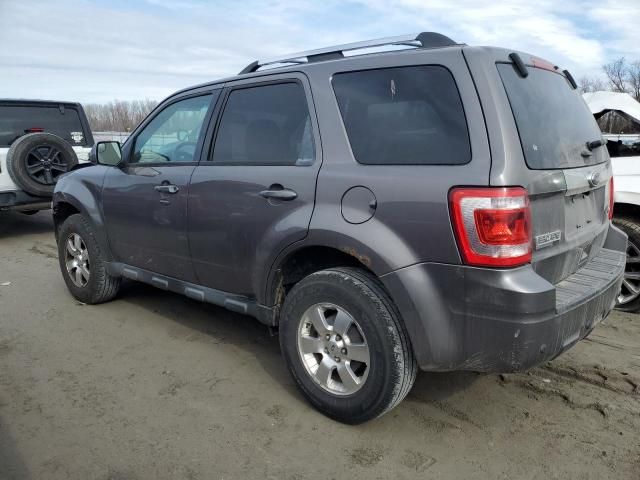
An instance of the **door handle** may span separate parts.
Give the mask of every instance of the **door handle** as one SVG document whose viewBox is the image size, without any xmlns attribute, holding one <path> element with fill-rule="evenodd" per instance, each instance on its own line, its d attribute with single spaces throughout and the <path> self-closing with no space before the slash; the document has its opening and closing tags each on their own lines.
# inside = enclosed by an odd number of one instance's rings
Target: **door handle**
<svg viewBox="0 0 640 480">
<path fill-rule="evenodd" d="M 288 201 L 293 200 L 297 198 L 297 194 L 294 190 L 284 188 L 281 184 L 273 184 L 266 190 L 260 191 L 260 196 L 269 199 L 275 199 L 284 201 Z"/>
<path fill-rule="evenodd" d="M 175 194 L 179 192 L 179 187 L 175 185 L 171 184 L 161 184 L 163 185 L 158 185 L 154 187 L 155 190 L 162 193 Z"/>
</svg>

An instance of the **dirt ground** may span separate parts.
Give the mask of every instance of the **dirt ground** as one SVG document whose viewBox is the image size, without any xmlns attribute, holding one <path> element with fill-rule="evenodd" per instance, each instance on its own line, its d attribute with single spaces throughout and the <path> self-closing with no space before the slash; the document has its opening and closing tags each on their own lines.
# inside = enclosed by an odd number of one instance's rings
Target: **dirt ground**
<svg viewBox="0 0 640 480">
<path fill-rule="evenodd" d="M 640 316 L 614 312 L 590 337 L 558 359 L 526 374 L 501 375 L 453 374 L 420 374 L 411 393 L 400 406 L 382 418 L 358 427 L 341 425 L 314 411 L 297 391 L 282 362 L 277 341 L 266 328 L 249 318 L 138 284 L 127 285 L 118 300 L 99 306 L 80 305 L 69 295 L 60 276 L 50 214 L 44 211 L 32 217 L 0 212 L 0 479 L 306 479 L 473 478 L 502 479 L 640 479 Z"/>
</svg>

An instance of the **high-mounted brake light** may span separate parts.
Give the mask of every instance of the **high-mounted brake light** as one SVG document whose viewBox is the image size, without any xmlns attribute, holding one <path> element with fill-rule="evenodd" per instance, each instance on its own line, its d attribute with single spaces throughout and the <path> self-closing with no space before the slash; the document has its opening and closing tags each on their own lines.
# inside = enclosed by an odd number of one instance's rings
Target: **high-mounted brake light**
<svg viewBox="0 0 640 480">
<path fill-rule="evenodd" d="M 26 133 L 39 133 L 44 132 L 44 129 L 40 127 L 33 127 L 25 130 Z"/>
<path fill-rule="evenodd" d="M 554 72 L 558 71 L 558 67 L 552 64 L 545 60 L 535 57 L 531 57 L 532 65 L 536 68 L 538 68 Z"/>
<path fill-rule="evenodd" d="M 449 194 L 450 208 L 453 227 L 463 260 L 468 265 L 498 267 L 512 267 L 522 265 L 531 261 L 532 249 L 531 244 L 532 235 L 530 207 L 527 191 L 522 187 L 488 188 L 454 188 Z"/>
<path fill-rule="evenodd" d="M 613 175 L 609 181 L 606 188 L 605 202 L 608 202 L 608 206 L 606 203 L 608 218 L 613 219 L 614 203 L 614 180 Z"/>
</svg>

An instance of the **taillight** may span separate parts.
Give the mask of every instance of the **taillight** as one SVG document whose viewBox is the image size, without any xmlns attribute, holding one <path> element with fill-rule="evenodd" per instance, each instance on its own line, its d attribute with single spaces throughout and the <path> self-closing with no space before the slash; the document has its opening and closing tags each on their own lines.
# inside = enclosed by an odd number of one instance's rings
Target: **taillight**
<svg viewBox="0 0 640 480">
<path fill-rule="evenodd" d="M 608 218 L 611 219 L 613 218 L 614 202 L 614 179 L 612 175 L 606 189 L 605 202 L 608 202 L 608 208 L 607 210 Z M 604 204 L 607 205 L 607 203 Z"/>
<path fill-rule="evenodd" d="M 449 196 L 452 223 L 461 254 L 465 263 L 476 266 L 509 267 L 522 265 L 531 261 L 531 241 L 532 235 L 530 206 L 527 191 L 522 187 L 489 188 L 453 188 Z"/>
</svg>

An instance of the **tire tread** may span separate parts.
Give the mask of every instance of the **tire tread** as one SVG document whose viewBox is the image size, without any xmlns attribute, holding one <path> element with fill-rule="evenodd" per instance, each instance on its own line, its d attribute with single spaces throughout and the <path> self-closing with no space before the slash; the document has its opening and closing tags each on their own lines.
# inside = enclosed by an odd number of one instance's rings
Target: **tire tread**
<svg viewBox="0 0 640 480">
<path fill-rule="evenodd" d="M 623 215 L 619 216 L 614 216 L 613 221 L 614 224 L 622 229 L 636 245 L 640 247 L 640 223 L 637 218 L 627 215 Z M 640 297 L 624 305 L 615 305 L 617 310 L 630 312 L 636 312 L 640 310 Z"/>
<path fill-rule="evenodd" d="M 388 384 L 393 388 L 380 390 L 380 395 L 363 410 L 357 413 L 344 411 L 327 404 L 305 385 L 296 370 L 290 365 L 291 372 L 302 390 L 313 404 L 327 415 L 344 423 L 357 424 L 380 417 L 395 407 L 406 397 L 414 383 L 418 368 L 408 334 L 401 319 L 400 313 L 379 279 L 367 271 L 352 267 L 333 267 L 310 274 L 295 285 L 285 298 L 281 319 L 281 345 L 283 352 L 288 350 L 288 343 L 283 340 L 283 331 L 289 332 L 292 327 L 288 322 L 294 320 L 287 317 L 290 301 L 299 302 L 298 291 L 318 281 L 327 284 L 326 277 L 330 278 L 329 283 L 336 281 L 336 275 L 353 286 L 353 290 L 366 298 L 377 313 L 379 334 L 386 338 L 385 345 L 392 345 L 393 351 L 389 357 L 395 357 L 388 366 Z"/>
<path fill-rule="evenodd" d="M 85 243 L 90 242 L 93 253 L 90 253 L 91 267 L 91 276 L 95 275 L 97 280 L 93 285 L 91 291 L 79 297 L 70 285 L 70 292 L 79 300 L 89 304 L 97 304 L 107 302 L 113 299 L 119 291 L 121 283 L 121 278 L 108 274 L 106 266 L 106 259 L 97 240 L 91 223 L 81 214 L 75 214 L 68 217 L 60 227 L 60 231 L 64 232 L 68 226 L 76 222 L 80 223 L 84 232 L 82 232 L 85 239 Z M 68 286 L 69 282 L 66 276 L 67 274 L 63 268 L 62 251 L 59 254 L 62 273 Z M 60 248 L 65 248 L 64 245 Z"/>
</svg>

